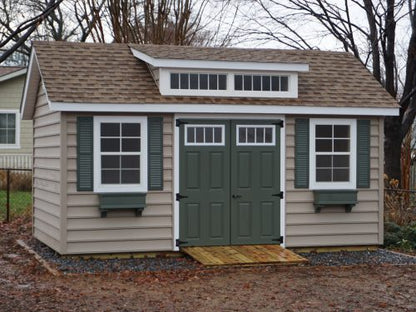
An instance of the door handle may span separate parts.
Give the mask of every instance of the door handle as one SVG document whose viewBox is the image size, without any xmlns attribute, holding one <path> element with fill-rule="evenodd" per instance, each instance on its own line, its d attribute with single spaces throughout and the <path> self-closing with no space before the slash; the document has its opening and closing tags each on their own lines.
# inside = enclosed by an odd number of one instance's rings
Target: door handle
<svg viewBox="0 0 416 312">
<path fill-rule="evenodd" d="M 241 196 L 243 195 L 234 194 L 233 193 L 232 198 L 236 199 L 239 198 L 243 197 Z"/>
</svg>

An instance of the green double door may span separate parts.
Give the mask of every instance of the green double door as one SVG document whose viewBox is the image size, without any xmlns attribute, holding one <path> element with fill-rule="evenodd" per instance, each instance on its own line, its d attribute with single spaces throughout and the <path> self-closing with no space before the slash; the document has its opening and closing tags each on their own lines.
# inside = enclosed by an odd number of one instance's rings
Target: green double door
<svg viewBox="0 0 416 312">
<path fill-rule="evenodd" d="M 180 242 L 182 246 L 236 245 L 247 244 L 279 244 L 280 232 L 280 132 L 279 121 L 241 120 L 180 120 L 180 184 L 177 196 L 179 202 Z"/>
</svg>

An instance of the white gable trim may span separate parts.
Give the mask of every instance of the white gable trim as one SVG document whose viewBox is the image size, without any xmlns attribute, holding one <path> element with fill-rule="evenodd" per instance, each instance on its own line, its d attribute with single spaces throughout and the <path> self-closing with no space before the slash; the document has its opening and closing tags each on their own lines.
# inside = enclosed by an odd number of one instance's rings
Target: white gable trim
<svg viewBox="0 0 416 312">
<path fill-rule="evenodd" d="M 28 120 L 32 119 L 32 116 L 34 109 L 39 83 L 41 76 L 36 56 L 35 49 L 32 47 L 28 68 L 23 91 L 22 101 L 20 107 L 20 111 L 21 119 Z"/>
<path fill-rule="evenodd" d="M 248 70 L 261 71 L 277 71 L 300 72 L 309 72 L 309 65 L 301 63 L 275 63 L 257 62 L 221 61 L 195 60 L 173 59 L 154 58 L 140 51 L 131 48 L 132 54 L 137 58 L 155 67 L 170 68 L 197 69 L 239 70 L 242 71 Z"/>
<path fill-rule="evenodd" d="M 27 70 L 26 68 L 22 68 L 24 69 L 17 70 L 13 72 L 6 74 L 2 76 L 0 76 L 0 82 L 8 80 L 22 75 L 26 74 Z"/>
<path fill-rule="evenodd" d="M 82 112 L 116 112 L 163 113 L 214 113 L 223 114 L 228 113 L 233 114 L 237 113 L 242 114 L 265 114 L 322 115 L 365 116 L 399 116 L 399 108 L 376 108 L 354 107 L 333 107 L 301 106 L 256 105 L 206 104 L 143 104 L 139 103 L 135 104 L 121 104 L 107 103 L 103 104 L 85 103 L 73 103 L 49 102 L 49 108 L 53 111 Z"/>
</svg>

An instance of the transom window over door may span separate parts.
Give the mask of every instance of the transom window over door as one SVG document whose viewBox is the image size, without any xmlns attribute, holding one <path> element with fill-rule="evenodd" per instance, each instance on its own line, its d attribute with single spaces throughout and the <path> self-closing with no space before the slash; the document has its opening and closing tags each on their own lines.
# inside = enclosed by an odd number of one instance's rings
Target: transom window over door
<svg viewBox="0 0 416 312">
<path fill-rule="evenodd" d="M 236 132 L 237 130 L 236 143 L 238 145 L 260 145 L 264 146 L 271 145 L 271 146 L 275 145 L 275 125 L 265 125 L 267 126 L 259 125 L 237 125 Z"/>
<path fill-rule="evenodd" d="M 96 191 L 115 192 L 141 192 L 147 190 L 147 170 L 146 166 L 147 160 L 147 121 L 145 117 L 94 117 L 94 174 Z"/>
<path fill-rule="evenodd" d="M 310 140 L 310 165 L 311 170 L 310 175 L 311 188 L 316 189 L 337 189 L 344 188 L 349 189 L 355 188 L 356 172 L 356 160 L 355 156 L 356 142 L 356 120 L 339 120 L 311 119 L 310 126 L 310 131 L 311 135 Z"/>
<path fill-rule="evenodd" d="M 215 145 L 220 146 L 225 144 L 224 125 L 220 125 L 212 124 L 208 125 L 196 124 L 185 125 L 185 145 L 191 146 L 192 145 L 211 145 L 211 146 Z"/>
</svg>

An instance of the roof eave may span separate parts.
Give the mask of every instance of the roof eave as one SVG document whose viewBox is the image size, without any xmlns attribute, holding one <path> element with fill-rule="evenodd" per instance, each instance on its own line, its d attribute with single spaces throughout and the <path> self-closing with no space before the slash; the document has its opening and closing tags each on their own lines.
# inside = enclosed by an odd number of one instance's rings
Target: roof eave
<svg viewBox="0 0 416 312">
<path fill-rule="evenodd" d="M 157 68 L 173 68 L 196 69 L 230 70 L 253 71 L 272 71 L 295 72 L 309 72 L 309 65 L 304 63 L 280 63 L 254 62 L 222 61 L 200 60 L 170 59 L 155 58 L 130 46 L 132 54 L 137 58 Z"/>
<path fill-rule="evenodd" d="M 190 104 L 164 103 L 158 104 L 146 104 L 142 103 L 126 104 L 102 103 L 79 103 L 53 102 L 49 102 L 51 111 L 80 112 L 102 112 L 159 113 L 197 113 L 204 114 L 208 113 L 229 114 L 238 112 L 240 114 L 270 114 L 293 115 L 318 115 L 357 116 L 399 116 L 399 107 L 321 107 L 302 105 L 295 106 L 261 105 L 211 104 L 200 104 L 196 103 Z"/>
<path fill-rule="evenodd" d="M 14 71 L 10 73 L 0 76 L 0 82 L 7 81 L 7 80 L 15 78 L 20 76 L 26 74 L 27 70 L 26 68 L 22 68 L 22 69 Z"/>
</svg>

